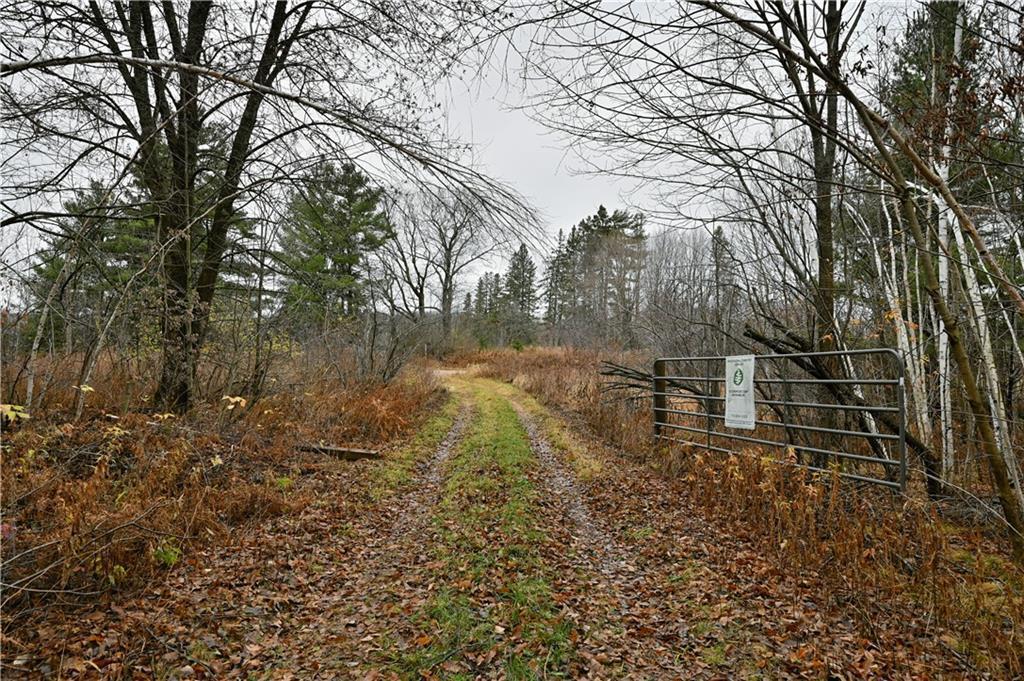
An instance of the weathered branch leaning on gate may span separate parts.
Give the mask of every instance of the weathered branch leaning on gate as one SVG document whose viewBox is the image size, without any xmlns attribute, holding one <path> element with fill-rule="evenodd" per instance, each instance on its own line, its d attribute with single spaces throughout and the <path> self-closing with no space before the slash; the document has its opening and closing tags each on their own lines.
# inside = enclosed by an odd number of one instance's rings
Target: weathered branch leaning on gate
<svg viewBox="0 0 1024 681">
<path fill-rule="evenodd" d="M 604 390 L 633 389 L 651 393 L 654 435 L 658 439 L 727 454 L 751 453 L 737 448 L 779 450 L 790 457 L 770 460 L 900 490 L 905 489 L 907 476 L 904 376 L 903 359 L 893 350 L 887 348 L 843 351 L 765 354 L 755 356 L 756 370 L 753 380 L 757 413 L 750 434 L 743 434 L 725 426 L 725 356 L 664 357 L 655 360 L 651 374 L 606 361 L 601 374 L 610 379 Z M 818 370 L 822 357 L 850 366 L 849 377 L 831 377 Z M 854 367 L 857 361 L 882 360 L 871 366 Z M 789 375 L 792 369 L 800 371 L 798 376 Z"/>
</svg>

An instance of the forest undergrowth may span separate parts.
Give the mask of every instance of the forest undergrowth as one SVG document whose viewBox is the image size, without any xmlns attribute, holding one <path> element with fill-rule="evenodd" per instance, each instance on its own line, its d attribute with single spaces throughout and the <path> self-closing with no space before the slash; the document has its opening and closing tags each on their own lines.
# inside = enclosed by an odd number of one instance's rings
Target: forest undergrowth
<svg viewBox="0 0 1024 681">
<path fill-rule="evenodd" d="M 429 373 L 411 368 L 389 384 L 357 380 L 293 364 L 269 378 L 264 395 L 256 401 L 235 395 L 212 394 L 185 417 L 150 409 L 146 395 L 129 376 L 105 366 L 101 382 L 50 395 L 42 407 L 4 426 L 0 472 L 2 479 L 2 568 L 5 653 L 17 658 L 18 636 L 58 611 L 74 612 L 77 607 L 114 600 L 115 595 L 136 593 L 204 546 L 228 544 L 232 534 L 272 516 L 298 511 L 310 501 L 298 479 L 326 455 L 298 451 L 299 444 L 329 444 L 377 449 L 415 433 L 428 413 L 442 402 L 444 392 Z M 74 390 L 87 390 L 86 410 L 78 420 L 73 417 Z"/>
</svg>

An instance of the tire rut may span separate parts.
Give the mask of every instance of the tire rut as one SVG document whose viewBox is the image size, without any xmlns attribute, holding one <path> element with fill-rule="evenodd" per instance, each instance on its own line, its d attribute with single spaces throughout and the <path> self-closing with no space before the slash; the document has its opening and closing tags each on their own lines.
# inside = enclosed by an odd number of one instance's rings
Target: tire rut
<svg viewBox="0 0 1024 681">
<path fill-rule="evenodd" d="M 664 642 L 676 637 L 675 626 L 654 616 L 647 596 L 650 577 L 634 558 L 632 552 L 609 532 L 601 518 L 591 512 L 573 472 L 567 469 L 542 431 L 535 418 L 513 400 L 513 405 L 526 432 L 539 463 L 538 486 L 550 501 L 556 516 L 562 517 L 571 538 L 571 549 L 562 558 L 570 572 L 576 572 L 574 589 L 583 595 L 574 605 L 584 631 L 602 619 L 611 622 L 648 622 L 651 626 L 636 627 L 645 631 L 644 635 L 618 636 L 609 641 L 595 629 L 592 651 L 581 645 L 581 651 L 591 664 L 591 675 L 596 678 L 620 677 L 631 678 L 688 678 L 686 670 L 679 668 L 675 653 Z M 614 673 L 599 662 L 607 658 L 616 659 L 624 665 L 625 673 Z"/>
<path fill-rule="evenodd" d="M 428 525 L 432 507 L 439 501 L 444 475 L 444 466 L 462 439 L 473 415 L 472 406 L 463 404 L 450 429 L 431 455 L 417 466 L 415 478 L 408 485 L 405 493 L 384 502 L 383 512 L 377 519 L 365 518 L 356 531 L 362 549 L 350 555 L 333 584 L 334 590 L 323 604 L 330 613 L 325 617 L 333 623 L 323 632 L 306 632 L 313 637 L 309 647 L 315 651 L 326 640 L 330 642 L 314 670 L 303 670 L 312 678 L 363 678 L 367 671 L 380 668 L 376 656 L 383 641 L 406 629 L 408 615 L 425 596 L 424 568 L 428 561 L 430 538 Z"/>
<path fill-rule="evenodd" d="M 529 438 L 532 449 L 541 465 L 543 487 L 563 508 L 564 513 L 570 520 L 573 528 L 571 533 L 579 550 L 592 558 L 594 567 L 606 577 L 613 577 L 635 572 L 604 527 L 595 519 L 584 501 L 573 474 L 564 467 L 533 417 L 520 405 L 513 402 L 513 406 Z"/>
<path fill-rule="evenodd" d="M 429 510 L 439 501 L 443 476 L 443 467 L 455 448 L 463 438 L 466 428 L 471 420 L 473 409 L 467 404 L 463 404 L 451 427 L 430 458 L 420 463 L 417 469 L 417 476 L 401 505 L 401 510 L 392 523 L 391 530 L 386 544 L 394 544 L 405 536 L 423 528 L 427 520 Z"/>
</svg>

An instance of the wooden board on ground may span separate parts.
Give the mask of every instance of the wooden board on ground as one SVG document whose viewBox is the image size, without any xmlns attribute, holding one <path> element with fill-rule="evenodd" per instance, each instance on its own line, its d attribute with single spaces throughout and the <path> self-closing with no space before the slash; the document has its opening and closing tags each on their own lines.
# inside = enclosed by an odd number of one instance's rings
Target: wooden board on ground
<svg viewBox="0 0 1024 681">
<path fill-rule="evenodd" d="M 329 445 L 299 445 L 298 448 L 301 451 L 327 454 L 344 460 L 353 461 L 367 458 L 376 459 L 382 458 L 379 451 L 369 450 L 347 447 L 341 447 Z"/>
</svg>

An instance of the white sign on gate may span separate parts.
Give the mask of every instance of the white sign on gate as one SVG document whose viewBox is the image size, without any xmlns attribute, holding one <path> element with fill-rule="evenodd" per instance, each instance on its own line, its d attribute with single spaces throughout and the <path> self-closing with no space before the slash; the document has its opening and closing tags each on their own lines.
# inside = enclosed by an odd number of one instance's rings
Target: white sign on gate
<svg viewBox="0 0 1024 681">
<path fill-rule="evenodd" d="M 754 377 L 755 363 L 753 354 L 725 357 L 725 426 L 729 428 L 754 429 L 755 425 L 756 412 L 754 400 Z"/>
</svg>

